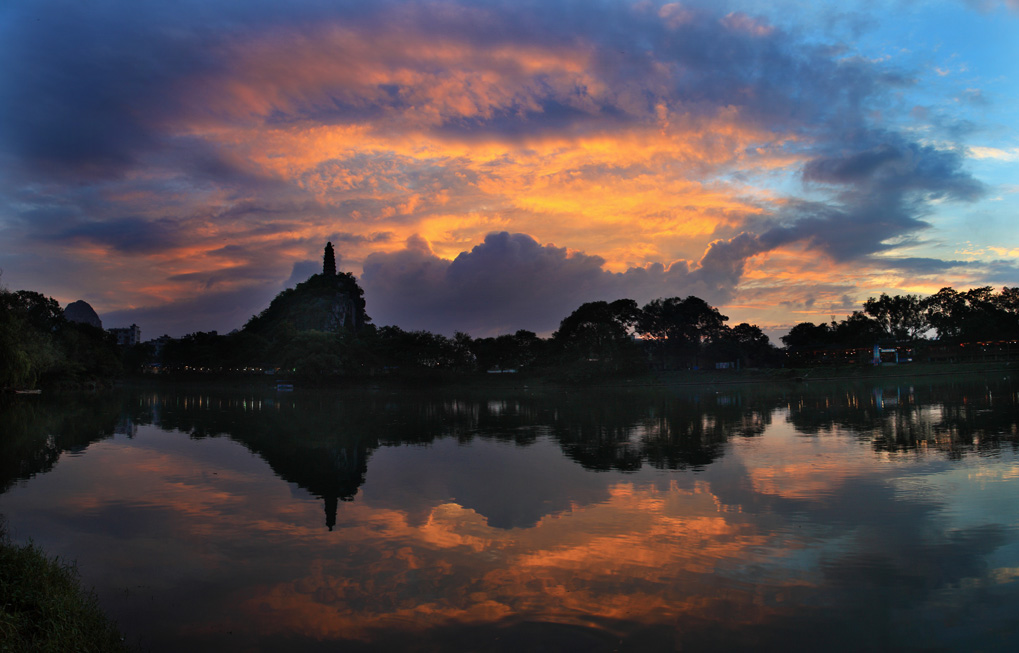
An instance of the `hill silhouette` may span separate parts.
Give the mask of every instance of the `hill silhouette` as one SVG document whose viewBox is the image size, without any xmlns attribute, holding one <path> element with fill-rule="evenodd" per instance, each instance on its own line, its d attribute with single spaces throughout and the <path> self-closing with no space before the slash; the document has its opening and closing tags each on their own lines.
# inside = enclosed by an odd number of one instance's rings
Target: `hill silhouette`
<svg viewBox="0 0 1019 653">
<path fill-rule="evenodd" d="M 267 308 L 246 323 L 243 330 L 273 340 L 284 332 L 320 331 L 327 332 L 347 331 L 357 334 L 371 321 L 365 310 L 363 291 L 352 274 L 341 272 L 333 275 L 317 274 L 293 288 L 285 290 L 277 295 Z"/>
</svg>

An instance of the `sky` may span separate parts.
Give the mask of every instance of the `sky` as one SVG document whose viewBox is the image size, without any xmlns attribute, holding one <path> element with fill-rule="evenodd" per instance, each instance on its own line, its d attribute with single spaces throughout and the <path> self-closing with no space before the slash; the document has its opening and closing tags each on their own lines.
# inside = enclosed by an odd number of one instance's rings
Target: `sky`
<svg viewBox="0 0 1019 653">
<path fill-rule="evenodd" d="M 281 2 L 6 0 L 0 8 L 0 285 L 93 305 L 107 328 L 139 324 L 143 338 L 239 328 L 280 292 L 319 271 L 326 241 L 334 244 L 339 269 L 358 276 L 374 324 L 484 337 L 526 329 L 547 336 L 584 301 L 699 296 L 736 322 L 757 323 L 774 339 L 798 322 L 840 320 L 877 294 L 931 294 L 942 287 L 1019 286 L 1019 0 L 692 2 L 558 1 L 448 2 L 304 0 Z"/>
</svg>

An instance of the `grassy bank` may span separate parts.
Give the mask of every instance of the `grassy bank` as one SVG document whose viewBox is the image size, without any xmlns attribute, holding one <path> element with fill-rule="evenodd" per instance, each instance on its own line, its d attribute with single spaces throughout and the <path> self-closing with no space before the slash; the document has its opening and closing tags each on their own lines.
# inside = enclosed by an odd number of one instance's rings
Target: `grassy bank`
<svg viewBox="0 0 1019 653">
<path fill-rule="evenodd" d="M 95 596 L 82 588 L 76 568 L 55 558 L 49 557 L 35 545 L 16 545 L 8 537 L 4 523 L 0 519 L 0 651 L 7 653 L 36 651 L 43 652 L 99 652 L 127 650 L 118 631 L 98 606 Z"/>
</svg>

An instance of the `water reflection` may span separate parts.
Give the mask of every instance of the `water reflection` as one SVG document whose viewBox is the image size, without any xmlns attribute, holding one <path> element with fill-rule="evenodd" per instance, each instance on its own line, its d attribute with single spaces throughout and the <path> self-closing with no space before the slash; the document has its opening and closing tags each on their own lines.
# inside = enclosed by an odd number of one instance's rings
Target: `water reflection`
<svg viewBox="0 0 1019 653">
<path fill-rule="evenodd" d="M 0 465 L 0 489 L 50 469 L 64 452 L 82 451 L 89 443 L 118 434 L 133 436 L 140 423 L 188 433 L 191 438 L 229 437 L 264 459 L 278 476 L 325 500 L 326 525 L 335 525 L 337 502 L 352 500 L 365 480 L 370 454 L 381 446 L 431 443 L 440 438 L 453 438 L 464 444 L 478 437 L 529 446 L 541 435 L 549 435 L 567 456 L 589 470 L 634 472 L 646 464 L 658 469 L 701 471 L 725 454 L 726 444 L 732 439 L 761 436 L 777 414 L 791 423 L 800 434 L 817 435 L 841 430 L 855 433 L 879 452 L 935 450 L 955 459 L 969 452 L 991 453 L 1018 445 L 1019 395 L 1009 376 L 965 381 L 934 377 L 922 383 L 789 386 L 781 389 L 746 386 L 694 394 L 682 389 L 564 391 L 528 393 L 501 399 L 360 391 L 346 397 L 323 394 L 274 395 L 153 391 L 29 401 L 9 401 L 0 406 L 0 418 L 6 430 Z"/>
<path fill-rule="evenodd" d="M 911 383 L 875 385 L 860 384 L 832 394 L 798 394 L 790 398 L 788 406 L 791 421 L 799 431 L 809 434 L 829 432 L 836 428 L 858 432 L 862 438 L 872 441 L 875 450 L 893 452 L 933 449 L 955 458 L 972 451 L 993 453 L 1004 447 L 1014 448 L 1017 441 L 1016 427 L 1019 404 L 1016 387 L 1010 377 L 998 377 L 980 382 L 941 378 Z"/>
<path fill-rule="evenodd" d="M 1008 378 L 922 380 L 877 386 L 872 384 L 721 387 L 697 392 L 672 389 L 426 394 L 367 391 L 337 395 L 138 391 L 79 403 L 9 402 L 1 407 L 4 429 L 0 509 L 44 544 L 68 547 L 104 600 L 151 650 L 314 650 L 317 646 L 393 650 L 511 650 L 526 646 L 557 650 L 779 649 L 794 643 L 840 650 L 880 649 L 1004 650 L 1019 634 L 1010 614 L 1019 606 L 1019 542 L 1013 502 L 1019 477 L 1016 391 Z"/>
<path fill-rule="evenodd" d="M 40 401 L 35 397 L 25 399 L 0 396 L 0 422 L 3 432 L 0 442 L 0 493 L 7 491 L 14 483 L 51 470 L 63 453 L 83 451 L 90 443 L 112 436 L 118 429 L 118 421 L 123 414 L 124 402 L 122 397 L 107 395 L 91 397 L 75 396 L 56 401 Z"/>
</svg>

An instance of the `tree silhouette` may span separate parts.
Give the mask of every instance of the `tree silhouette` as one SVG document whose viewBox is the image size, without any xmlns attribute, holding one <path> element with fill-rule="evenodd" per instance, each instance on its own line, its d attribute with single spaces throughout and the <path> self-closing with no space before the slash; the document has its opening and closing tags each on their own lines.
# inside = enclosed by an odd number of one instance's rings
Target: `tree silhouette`
<svg viewBox="0 0 1019 653">
<path fill-rule="evenodd" d="M 565 346 L 575 348 L 586 356 L 595 357 L 611 352 L 615 345 L 629 340 L 630 331 L 637 323 L 640 313 L 635 301 L 631 299 L 621 299 L 610 303 L 603 301 L 587 302 L 561 321 L 559 329 L 553 334 L 553 339 Z"/>
<path fill-rule="evenodd" d="M 324 252 L 323 263 L 323 276 L 332 277 L 336 275 L 336 266 L 334 250 L 331 242 L 327 242 Z"/>
<path fill-rule="evenodd" d="M 698 356 L 704 347 L 717 342 L 725 336 L 727 317 L 698 297 L 690 296 L 684 299 L 677 297 L 653 300 L 644 306 L 640 313 L 636 328 L 648 341 L 653 357 L 664 370 L 677 366 L 685 367 L 698 364 Z"/>
<path fill-rule="evenodd" d="M 929 327 L 924 310 L 924 300 L 918 295 L 910 295 L 890 297 L 886 294 L 882 293 L 879 298 L 869 298 L 864 304 L 865 313 L 878 320 L 886 335 L 897 340 L 919 340 Z"/>
</svg>

